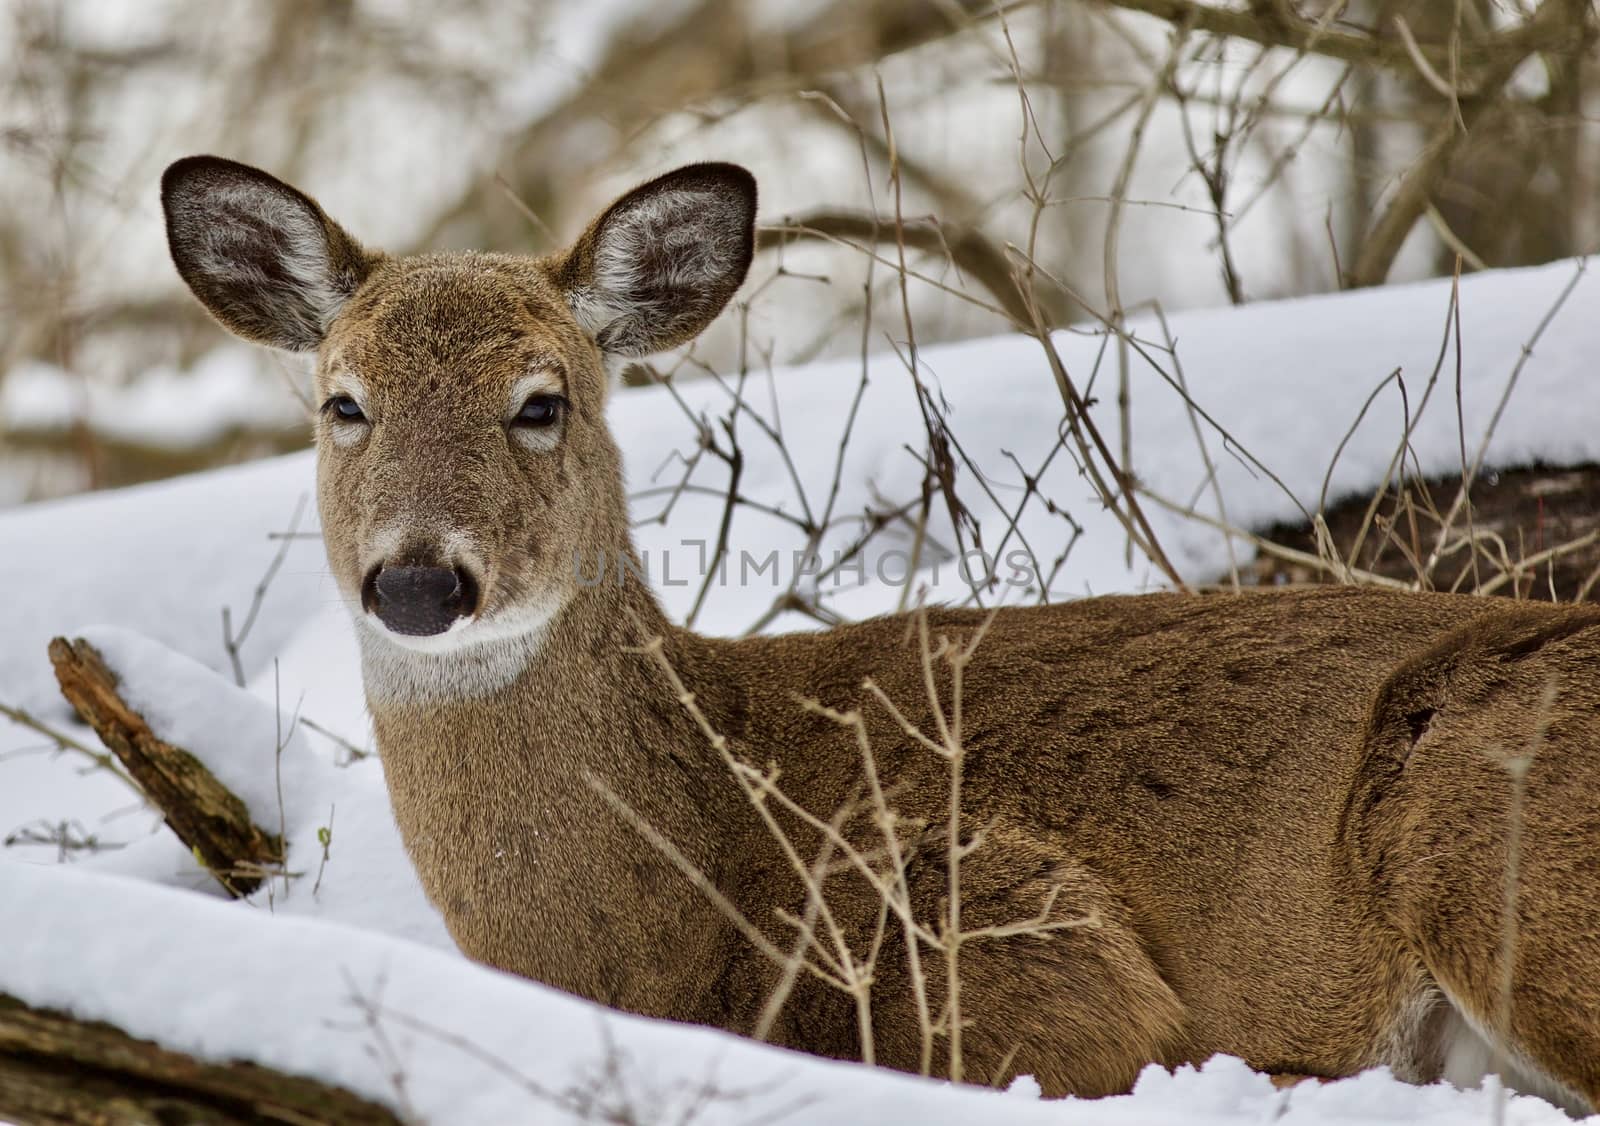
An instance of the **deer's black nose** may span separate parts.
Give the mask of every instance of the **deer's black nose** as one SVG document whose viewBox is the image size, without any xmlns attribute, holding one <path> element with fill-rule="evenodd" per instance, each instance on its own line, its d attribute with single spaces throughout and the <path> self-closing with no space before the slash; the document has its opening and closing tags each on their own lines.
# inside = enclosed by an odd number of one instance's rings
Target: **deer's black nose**
<svg viewBox="0 0 1600 1126">
<path fill-rule="evenodd" d="M 376 567 L 363 585 L 363 605 L 395 633 L 412 636 L 429 636 L 445 632 L 456 619 L 471 615 L 477 609 L 478 585 L 462 568 L 402 565 Z"/>
</svg>

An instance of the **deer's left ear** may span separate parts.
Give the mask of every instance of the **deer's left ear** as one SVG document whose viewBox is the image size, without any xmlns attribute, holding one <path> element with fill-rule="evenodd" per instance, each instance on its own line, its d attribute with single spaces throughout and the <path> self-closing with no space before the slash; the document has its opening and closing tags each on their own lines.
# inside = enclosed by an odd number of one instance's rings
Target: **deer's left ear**
<svg viewBox="0 0 1600 1126">
<path fill-rule="evenodd" d="M 742 167 L 721 162 L 685 166 L 632 190 L 605 209 L 556 267 L 555 277 L 579 321 L 606 353 L 622 357 L 646 355 L 678 345 L 698 335 L 726 305 L 745 277 L 753 256 L 756 189 L 754 177 Z"/>
</svg>

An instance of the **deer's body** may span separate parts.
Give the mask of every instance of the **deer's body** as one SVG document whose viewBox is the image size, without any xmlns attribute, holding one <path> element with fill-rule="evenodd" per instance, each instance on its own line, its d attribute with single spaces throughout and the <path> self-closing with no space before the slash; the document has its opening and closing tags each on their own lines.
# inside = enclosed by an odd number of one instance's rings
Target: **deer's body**
<svg viewBox="0 0 1600 1126">
<path fill-rule="evenodd" d="M 1036 1074 L 1049 1090 L 1096 1094 L 1126 1089 L 1143 1063 L 1197 1061 L 1225 1051 L 1268 1071 L 1337 1076 L 1382 1064 L 1415 1081 L 1437 1078 L 1445 1063 L 1448 1005 L 1357 847 L 1367 826 L 1389 828 L 1388 811 L 1344 819 L 1362 790 L 1368 707 L 1395 664 L 1498 608 L 1484 599 L 1336 589 L 1227 598 L 1148 595 L 1000 612 L 966 672 L 964 810 L 991 835 L 963 869 L 967 918 L 976 926 L 1031 918 L 1057 884 L 1060 915 L 1101 912 L 1101 927 L 972 947 L 964 954 L 969 1075 Z M 426 887 L 469 956 L 624 1009 L 748 1032 L 776 976 L 767 960 L 600 798 L 585 776 L 595 774 L 684 852 L 752 919 L 803 909 L 804 892 L 710 745 L 644 654 L 627 650 L 636 625 L 615 598 L 595 597 L 618 645 L 586 655 L 597 622 L 557 623 L 519 676 L 488 701 L 373 697 L 373 715 L 400 826 Z M 712 724 L 750 761 L 777 763 L 787 790 L 824 815 L 848 800 L 863 771 L 853 734 L 794 705 L 799 694 L 867 714 L 879 772 L 901 785 L 896 811 L 938 824 L 949 789 L 944 766 L 860 691 L 869 676 L 925 730 L 933 730 L 912 621 L 888 617 L 826 633 L 720 642 L 646 618 Z M 848 998 L 815 982 L 799 989 L 774 1037 L 790 1046 L 851 1059 L 862 1053 Z M 878 1060 L 915 1070 L 920 1046 L 898 958 L 889 955 L 877 991 Z M 836 912 L 864 931 L 879 910 L 876 891 L 843 877 L 828 888 Z M 945 890 L 942 839 L 915 863 L 919 913 L 934 918 Z M 1499 841 L 1507 809 L 1501 768 L 1486 759 L 1476 772 L 1489 800 L 1484 842 Z M 980 626 L 984 613 L 930 611 L 929 628 L 955 641 Z M 1537 607 L 1530 623 L 1600 616 Z M 1494 888 L 1449 885 L 1445 900 L 1494 893 Z M 1440 834 L 1468 848 L 1469 824 L 1439 826 Z M 485 705 L 507 717 L 490 734 L 480 720 Z"/>
<path fill-rule="evenodd" d="M 783 790 L 823 820 L 861 795 L 864 762 L 854 731 L 797 703 L 799 696 L 863 715 L 877 770 L 905 823 L 943 824 L 950 790 L 947 766 L 861 685 L 869 677 L 920 731 L 937 727 L 913 619 L 881 619 L 823 633 L 725 642 L 674 628 L 639 583 L 578 584 L 570 561 L 631 550 L 618 453 L 605 429 L 603 353 L 633 354 L 687 339 L 722 305 L 748 264 L 749 191 L 733 171 L 710 165 L 662 179 L 615 204 L 566 257 L 543 262 L 477 256 L 395 261 L 361 251 L 307 199 L 254 171 L 201 157 L 169 172 L 167 198 L 175 258 L 208 307 L 246 336 L 320 351 L 320 500 L 331 562 L 357 613 L 368 699 L 399 826 L 426 889 L 469 956 L 627 1010 L 751 1032 L 779 971 L 728 919 L 731 906 L 783 946 L 794 939 L 776 913 L 804 914 L 805 887 L 644 642 L 652 638 L 734 756 L 778 768 Z M 961 832 L 984 835 L 960 866 L 962 923 L 974 927 L 1094 915 L 1099 925 L 971 942 L 960 954 L 965 1076 L 986 1081 L 1033 1073 L 1050 1093 L 1126 1090 L 1141 1067 L 1235 1053 L 1260 1069 L 1337 1077 L 1382 1063 L 1419 1082 L 1441 1074 L 1453 1029 L 1466 1023 L 1578 1100 L 1600 1101 L 1600 804 L 1594 799 L 1600 718 L 1591 684 L 1600 650 L 1600 612 L 1346 589 L 1232 597 L 1152 595 L 999 612 L 964 670 Z M 902 934 L 891 924 L 879 955 L 870 1026 L 878 1061 L 915 1070 L 924 1049 Z M 803 975 L 771 1032 L 780 1043 L 829 1056 L 861 1057 L 861 1025 L 850 998 Z M 1497 759 L 1533 746 L 1518 863 L 1518 939 L 1509 1019 L 1500 982 L 1511 787 Z M 949 895 L 946 838 L 908 835 L 907 886 L 920 917 L 938 918 Z M 846 868 L 824 885 L 841 928 L 869 942 L 882 909 L 878 892 Z M 930 610 L 928 633 L 959 645 L 983 624 L 982 613 Z M 245 233 L 200 237 L 207 200 Z M 624 805 L 679 853 L 671 860 L 618 809 Z M 692 885 L 683 867 L 703 873 L 727 903 L 719 907 Z M 945 994 L 940 963 L 922 959 L 934 1003 Z M 864 851 L 873 845 L 870 816 L 845 829 Z M 821 838 L 786 818 L 808 861 Z M 949 670 L 934 677 L 948 705 Z"/>
</svg>

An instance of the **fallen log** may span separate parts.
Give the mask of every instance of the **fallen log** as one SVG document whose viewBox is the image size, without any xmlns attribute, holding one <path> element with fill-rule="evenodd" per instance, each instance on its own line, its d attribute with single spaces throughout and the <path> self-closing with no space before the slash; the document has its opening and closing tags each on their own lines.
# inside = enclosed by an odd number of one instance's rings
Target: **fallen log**
<svg viewBox="0 0 1600 1126">
<path fill-rule="evenodd" d="M 95 648 L 82 639 L 55 638 L 49 645 L 49 655 L 62 693 L 118 759 L 174 832 L 232 896 L 245 896 L 257 888 L 265 877 L 282 870 L 284 856 L 281 838 L 255 825 L 244 802 L 221 783 L 194 755 L 161 739 L 118 692 L 118 680 Z"/>
<path fill-rule="evenodd" d="M 0 1121 L 46 1126 L 219 1124 L 223 1126 L 298 1123 L 397 1124 L 400 1120 L 391 1110 L 345 1089 L 246 1061 L 209 1063 L 133 1036 L 105 1022 L 79 1020 L 55 1010 L 35 1008 L 0 992 Z"/>
</svg>

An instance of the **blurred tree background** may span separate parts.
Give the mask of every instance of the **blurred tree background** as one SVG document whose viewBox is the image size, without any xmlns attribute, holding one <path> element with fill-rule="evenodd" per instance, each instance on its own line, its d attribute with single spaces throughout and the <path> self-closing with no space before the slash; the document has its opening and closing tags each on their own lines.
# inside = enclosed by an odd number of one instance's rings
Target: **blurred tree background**
<svg viewBox="0 0 1600 1126">
<path fill-rule="evenodd" d="M 181 288 L 166 256 L 156 192 L 161 168 L 181 154 L 210 151 L 259 165 L 307 190 L 362 241 L 394 251 L 473 247 L 540 254 L 572 237 L 593 210 L 633 181 L 691 159 L 732 159 L 752 167 L 762 182 L 763 249 L 741 305 L 697 347 L 693 365 L 790 364 L 887 348 L 907 336 L 896 272 L 871 259 L 905 257 L 915 277 L 906 295 L 919 344 L 1001 332 L 1026 316 L 1014 279 L 1026 269 L 1042 320 L 1055 327 L 1164 309 L 1286 297 L 1478 269 L 1538 263 L 1595 249 L 1597 15 L 1591 0 L 471 0 L 444 6 L 408 0 L 0 0 L 0 325 L 0 505 L 112 485 L 298 448 L 307 442 L 304 357 L 259 355 L 226 340 Z"/>
</svg>

